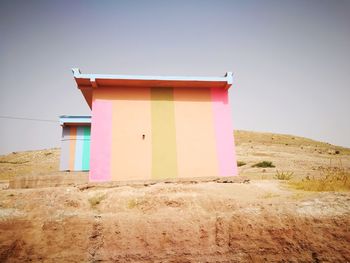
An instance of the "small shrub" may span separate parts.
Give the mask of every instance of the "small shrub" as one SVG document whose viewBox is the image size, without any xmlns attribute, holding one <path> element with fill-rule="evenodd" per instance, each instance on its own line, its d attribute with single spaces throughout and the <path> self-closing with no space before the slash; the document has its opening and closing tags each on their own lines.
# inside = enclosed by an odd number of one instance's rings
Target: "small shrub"
<svg viewBox="0 0 350 263">
<path fill-rule="evenodd" d="M 262 162 L 257 163 L 253 165 L 252 166 L 252 167 L 267 168 L 272 168 L 276 166 L 272 164 L 273 163 L 268 161 L 264 161 Z"/>
<path fill-rule="evenodd" d="M 281 171 L 281 172 L 277 170 L 275 175 L 274 176 L 275 179 L 280 180 L 288 180 L 292 179 L 294 174 L 293 172 L 289 172 Z"/>
<path fill-rule="evenodd" d="M 237 161 L 237 166 L 240 167 L 246 165 L 246 163 L 242 161 Z"/>
<path fill-rule="evenodd" d="M 104 195 L 99 194 L 97 195 L 92 197 L 88 199 L 89 202 L 91 206 L 91 208 L 96 208 L 102 201 L 103 200 L 104 200 L 106 196 L 103 194 Z"/>
</svg>

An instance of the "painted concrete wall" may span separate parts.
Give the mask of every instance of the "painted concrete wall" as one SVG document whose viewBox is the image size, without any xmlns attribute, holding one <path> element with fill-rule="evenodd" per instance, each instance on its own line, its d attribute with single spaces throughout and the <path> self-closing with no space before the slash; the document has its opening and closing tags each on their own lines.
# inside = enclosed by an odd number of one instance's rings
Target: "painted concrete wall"
<svg viewBox="0 0 350 263">
<path fill-rule="evenodd" d="M 79 126 L 73 125 L 71 126 L 64 126 L 62 129 L 61 148 L 60 171 L 86 171 L 90 170 L 90 126 Z"/>
<path fill-rule="evenodd" d="M 175 178 L 237 175 L 237 169 L 232 125 L 228 100 L 228 90 L 221 88 L 174 88 L 122 87 L 99 87 L 93 90 L 91 144 L 90 181 L 138 180 Z"/>
</svg>

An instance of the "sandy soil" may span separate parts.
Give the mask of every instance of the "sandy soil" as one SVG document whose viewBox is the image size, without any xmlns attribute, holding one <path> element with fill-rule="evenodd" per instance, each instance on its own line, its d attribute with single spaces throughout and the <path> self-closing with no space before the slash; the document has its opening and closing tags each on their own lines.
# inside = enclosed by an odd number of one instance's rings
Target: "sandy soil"
<svg viewBox="0 0 350 263">
<path fill-rule="evenodd" d="M 22 155 L 24 161 L 31 156 L 30 152 L 11 154 L 0 158 L 0 175 L 3 179 L 0 194 L 0 262 L 204 262 L 350 262 L 350 192 L 332 192 L 318 193 L 293 190 L 286 183 L 271 179 L 276 169 L 294 171 L 296 177 L 303 177 L 309 174 L 319 174 L 319 167 L 328 166 L 331 159 L 334 165 L 350 166 L 350 150 L 297 137 L 263 133 L 236 132 L 238 159 L 247 163 L 239 168 L 241 172 L 253 180 L 248 183 L 226 183 L 208 182 L 168 183 L 100 186 L 96 185 L 88 187 L 78 183 L 73 186 L 20 189 L 8 189 L 7 177 L 25 175 L 25 170 L 34 171 L 36 162 L 41 165 L 39 173 L 44 174 L 45 168 L 58 164 L 58 150 L 46 150 L 36 153 L 37 158 L 18 165 L 16 157 Z M 277 168 L 251 168 L 252 164 L 263 160 L 272 161 Z M 45 156 L 46 152 L 52 152 L 46 156 L 52 159 L 45 165 Z M 8 173 L 8 167 L 19 172 Z"/>
</svg>

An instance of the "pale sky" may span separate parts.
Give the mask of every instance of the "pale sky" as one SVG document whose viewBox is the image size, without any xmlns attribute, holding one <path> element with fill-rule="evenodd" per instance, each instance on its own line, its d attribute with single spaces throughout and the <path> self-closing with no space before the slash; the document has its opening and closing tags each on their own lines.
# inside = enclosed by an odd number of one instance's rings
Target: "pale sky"
<svg viewBox="0 0 350 263">
<path fill-rule="evenodd" d="M 186 1 L 0 1 L 0 115 L 18 117 L 57 120 L 59 115 L 89 115 L 90 111 L 81 93 L 76 87 L 71 71 L 71 67 L 79 67 L 83 73 L 192 76 L 223 76 L 227 70 L 234 72 L 234 84 L 230 91 L 234 129 L 262 131 L 297 135 L 350 147 L 350 1 L 261 1 Z M 61 130 L 59 123 L 30 121 L 0 118 L 0 154 L 16 151 L 59 147 Z"/>
</svg>

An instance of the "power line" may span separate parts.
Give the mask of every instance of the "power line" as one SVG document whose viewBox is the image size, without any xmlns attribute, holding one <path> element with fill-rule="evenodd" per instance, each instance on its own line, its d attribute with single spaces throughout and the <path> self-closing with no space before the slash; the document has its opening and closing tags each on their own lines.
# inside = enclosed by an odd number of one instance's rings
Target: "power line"
<svg viewBox="0 0 350 263">
<path fill-rule="evenodd" d="M 12 119 L 19 120 L 34 121 L 47 122 L 58 123 L 58 121 L 45 119 L 29 118 L 22 117 L 8 116 L 1 116 L 0 114 L 0 118 L 5 119 Z"/>
</svg>

